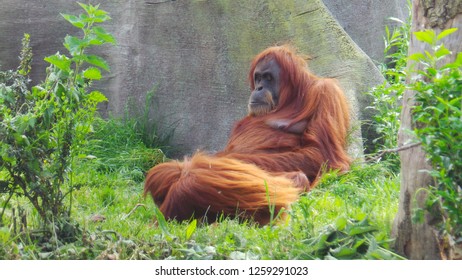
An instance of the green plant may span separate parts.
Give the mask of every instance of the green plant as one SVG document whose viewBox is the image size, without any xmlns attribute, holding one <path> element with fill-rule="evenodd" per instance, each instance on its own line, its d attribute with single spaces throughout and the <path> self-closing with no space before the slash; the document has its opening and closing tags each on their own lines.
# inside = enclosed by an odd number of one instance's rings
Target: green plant
<svg viewBox="0 0 462 280">
<path fill-rule="evenodd" d="M 100 118 L 96 118 L 93 124 L 93 132 L 90 136 L 87 143 L 82 150 L 86 156 L 79 159 L 87 162 L 87 164 L 92 165 L 96 171 L 106 174 L 115 172 L 123 175 L 137 182 L 142 182 L 145 178 L 145 172 L 152 167 L 166 159 L 163 151 L 158 148 L 147 148 L 144 142 L 144 134 L 136 129 L 134 121 L 130 121 L 118 119 L 111 119 L 105 120 Z"/>
<path fill-rule="evenodd" d="M 375 152 L 386 149 L 391 149 L 397 147 L 397 137 L 400 124 L 400 117 L 402 97 L 406 88 L 405 83 L 406 75 L 407 55 L 409 42 L 410 26 L 410 17 L 405 22 L 395 18 L 390 18 L 400 24 L 392 32 L 386 26 L 384 40 L 385 44 L 384 53 L 386 63 L 379 65 L 382 73 L 386 79 L 384 83 L 370 90 L 367 94 L 372 97 L 372 105 L 366 109 L 374 110 L 373 122 L 373 126 L 378 137 L 371 142 L 375 145 Z M 395 153 L 384 154 L 384 159 L 393 165 L 394 170 L 399 170 L 399 156 Z"/>
<path fill-rule="evenodd" d="M 72 163 L 79 154 L 87 136 L 90 132 L 97 104 L 107 99 L 98 91 L 88 91 L 92 81 L 102 79 L 101 69 L 109 71 L 109 67 L 102 57 L 85 53 L 88 47 L 108 43 L 115 44 L 115 39 L 101 27 L 95 25 L 110 19 L 107 13 L 95 6 L 78 3 L 86 12 L 78 16 L 62 14 L 63 18 L 84 32 L 81 38 L 67 35 L 64 40 L 64 46 L 69 52 L 70 56 L 57 53 L 44 59 L 51 64 L 47 69 L 47 75 L 44 82 L 28 91 L 26 75 L 29 73 L 31 53 L 28 41 L 29 35 L 24 37 L 20 68 L 15 72 L 4 72 L 0 84 L 0 169 L 8 174 L 0 181 L 0 191 L 15 195 L 26 197 L 32 204 L 40 216 L 43 228 L 56 236 L 56 229 L 65 228 L 57 225 L 58 221 L 69 221 L 70 207 L 66 210 L 65 198 L 69 197 L 72 203 L 72 192 L 75 187 L 72 182 Z"/>
<path fill-rule="evenodd" d="M 388 246 L 389 241 L 382 236 L 375 236 L 372 234 L 378 230 L 376 226 L 371 225 L 369 220 L 365 218 L 359 221 L 353 220 L 341 216 L 337 218 L 334 224 L 324 227 L 318 236 L 303 241 L 310 246 L 306 253 L 318 258 L 325 259 L 356 259 L 360 258 L 367 259 L 403 259 L 402 257 L 381 246 L 383 245 Z"/>
<path fill-rule="evenodd" d="M 453 62 L 442 65 L 441 61 L 453 53 L 445 47 L 441 40 L 447 36 L 457 31 L 457 28 L 445 30 L 438 34 L 433 30 L 414 32 L 417 40 L 427 43 L 431 50 L 413 54 L 408 58 L 415 61 L 422 66 L 416 75 L 409 87 L 416 92 L 416 104 L 413 109 L 414 132 L 420 141 L 433 168 L 430 173 L 435 179 L 435 185 L 427 202 L 428 210 L 442 209 L 444 213 L 439 215 L 443 220 L 443 229 L 457 238 L 462 238 L 462 107 L 462 53 L 458 53 Z M 441 207 L 433 207 L 437 204 Z"/>
<path fill-rule="evenodd" d="M 132 126 L 135 131 L 140 135 L 142 140 L 146 147 L 151 148 L 161 148 L 165 153 L 169 153 L 173 148 L 168 145 L 173 135 L 175 128 L 175 124 L 170 125 L 166 132 L 161 133 L 159 127 L 160 121 L 152 119 L 153 110 L 159 106 L 153 101 L 157 90 L 157 86 L 155 86 L 147 92 L 143 103 L 144 105 L 143 110 L 139 111 L 139 104 L 129 97 L 129 100 L 125 109 L 124 121 L 128 126 Z"/>
</svg>

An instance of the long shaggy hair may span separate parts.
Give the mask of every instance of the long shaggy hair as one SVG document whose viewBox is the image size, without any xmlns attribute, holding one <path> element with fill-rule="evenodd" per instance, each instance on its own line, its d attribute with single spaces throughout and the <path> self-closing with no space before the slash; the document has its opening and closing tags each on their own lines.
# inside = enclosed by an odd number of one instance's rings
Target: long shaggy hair
<svg viewBox="0 0 462 280">
<path fill-rule="evenodd" d="M 279 102 L 273 110 L 264 115 L 248 116 L 236 123 L 225 150 L 214 155 L 199 153 L 182 161 L 172 161 L 155 166 L 147 174 L 144 191 L 145 195 L 150 193 L 154 201 L 166 218 L 180 220 L 205 217 L 209 222 L 214 221 L 223 215 L 245 219 L 253 219 L 260 224 L 268 224 L 273 208 L 276 214 L 297 200 L 300 193 L 315 186 L 317 179 L 324 168 L 347 171 L 351 162 L 346 152 L 346 139 L 349 126 L 349 110 L 345 96 L 335 80 L 318 77 L 308 71 L 306 61 L 291 48 L 287 46 L 269 47 L 254 58 L 249 71 L 250 88 L 254 89 L 253 74 L 257 64 L 265 59 L 274 59 L 281 68 Z M 267 123 L 272 120 L 288 120 L 288 127 L 301 123 L 306 124 L 301 133 L 291 133 L 285 130 L 272 127 Z M 310 181 L 310 186 L 299 186 L 304 183 L 303 176 Z"/>
</svg>

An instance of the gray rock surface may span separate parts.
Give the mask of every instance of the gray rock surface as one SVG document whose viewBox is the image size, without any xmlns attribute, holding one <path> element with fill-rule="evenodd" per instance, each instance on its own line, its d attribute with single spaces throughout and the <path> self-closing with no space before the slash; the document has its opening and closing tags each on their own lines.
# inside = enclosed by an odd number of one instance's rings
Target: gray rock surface
<svg viewBox="0 0 462 280">
<path fill-rule="evenodd" d="M 252 57 L 268 46 L 283 43 L 291 43 L 302 52 L 310 55 L 312 59 L 309 64 L 312 71 L 321 76 L 338 78 L 350 101 L 355 121 L 370 119 L 364 109 L 369 103 L 363 92 L 382 82 L 383 78 L 370 59 L 354 42 L 339 24 L 320 0 L 261 0 L 257 1 L 205 0 L 148 0 L 144 1 L 126 0 L 101 1 L 101 8 L 109 12 L 113 20 L 105 26 L 118 40 L 118 46 L 105 46 L 100 54 L 108 60 L 112 70 L 96 86 L 110 99 L 101 109 L 103 115 L 122 115 L 125 111 L 138 112 L 143 109 L 146 93 L 154 87 L 156 88 L 152 104 L 152 122 L 160 127 L 161 132 L 175 131 L 171 144 L 179 149 L 178 154 L 191 153 L 198 149 L 216 151 L 224 147 L 233 124 L 237 120 L 245 116 L 249 91 L 247 73 Z M 75 34 L 76 29 L 62 19 L 59 13 L 81 13 L 80 7 L 72 1 L 42 0 L 3 0 L 0 12 L 0 64 L 3 69 L 16 68 L 22 34 L 30 33 L 34 56 L 32 78 L 34 84 L 43 79 L 45 64 L 42 58 L 58 51 L 65 52 L 62 42 L 65 34 Z M 352 154 L 362 154 L 359 125 L 357 121 L 353 137 Z M 368 40 L 382 42 L 382 36 L 372 32 L 367 34 Z M 371 11 L 381 1 L 370 0 Z M 345 6 L 337 6 L 344 10 L 349 1 L 343 1 Z M 394 0 L 389 9 L 396 8 Z"/>
<path fill-rule="evenodd" d="M 396 21 L 390 19 L 391 17 L 406 21 L 408 17 L 409 12 L 407 0 L 351 0 L 322 0 L 342 28 L 346 31 L 355 42 L 375 63 L 379 63 L 383 62 L 383 56 L 384 44 L 382 36 L 385 36 L 385 27 L 388 26 L 391 28 L 397 25 Z"/>
</svg>

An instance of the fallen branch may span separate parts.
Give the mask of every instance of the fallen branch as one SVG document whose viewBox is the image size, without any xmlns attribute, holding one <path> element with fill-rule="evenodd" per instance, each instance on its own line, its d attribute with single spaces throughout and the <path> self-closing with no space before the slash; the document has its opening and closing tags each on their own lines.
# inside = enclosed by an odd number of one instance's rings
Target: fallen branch
<svg viewBox="0 0 462 280">
<path fill-rule="evenodd" d="M 421 145 L 421 142 L 416 142 L 418 143 L 413 143 L 399 147 L 396 148 L 383 150 L 377 153 L 375 156 L 368 159 L 366 159 L 364 163 L 374 162 L 378 160 L 384 155 L 388 153 L 395 153 L 413 148 L 418 146 Z"/>
</svg>

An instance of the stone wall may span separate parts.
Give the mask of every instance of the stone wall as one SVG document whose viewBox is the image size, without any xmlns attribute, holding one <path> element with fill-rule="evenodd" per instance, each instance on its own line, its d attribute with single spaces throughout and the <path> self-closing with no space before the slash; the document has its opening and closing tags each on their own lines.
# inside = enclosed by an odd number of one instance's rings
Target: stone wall
<svg viewBox="0 0 462 280">
<path fill-rule="evenodd" d="M 109 102 L 101 107 L 101 114 L 119 116 L 127 112 L 138 112 L 142 110 L 147 92 L 155 87 L 155 95 L 150 105 L 152 123 L 159 126 L 161 134 L 175 130 L 171 145 L 177 148 L 178 154 L 191 153 L 198 149 L 213 151 L 220 150 L 226 143 L 231 127 L 235 121 L 245 116 L 249 91 L 247 73 L 252 57 L 268 46 L 284 43 L 292 44 L 313 58 L 309 63 L 312 71 L 320 76 L 337 77 L 349 98 L 355 122 L 354 142 L 351 150 L 354 155 L 362 153 L 361 132 L 358 120 L 366 120 L 371 118 L 364 109 L 370 102 L 362 93 L 382 82 L 383 78 L 368 55 L 351 39 L 364 40 L 372 51 L 376 51 L 377 42 L 383 42 L 382 35 L 374 31 L 362 34 L 361 26 L 378 20 L 381 28 L 385 18 L 402 9 L 397 0 L 389 5 L 384 5 L 379 1 L 341 1 L 342 5 L 332 3 L 340 1 L 325 0 L 331 11 L 319 0 L 261 0 L 255 1 L 233 0 L 148 0 L 144 1 L 128 0 L 100 1 L 101 8 L 109 12 L 113 20 L 105 26 L 117 38 L 118 46 L 105 46 L 99 54 L 106 58 L 111 66 L 111 72 L 106 74 L 104 79 L 95 85 L 108 97 Z M 3 0 L 0 15 L 0 62 L 2 69 L 16 68 L 22 34 L 30 32 L 34 58 L 32 74 L 33 85 L 45 77 L 43 57 L 65 50 L 62 44 L 65 34 L 74 34 L 77 30 L 62 19 L 59 13 L 81 13 L 80 7 L 73 1 L 41 0 Z M 357 15 L 357 25 L 346 25 L 344 20 L 353 16 L 345 11 L 358 12 L 357 2 L 368 3 L 365 10 Z M 381 7 L 380 13 L 375 7 Z M 343 27 L 336 20 L 343 22 Z"/>
</svg>

